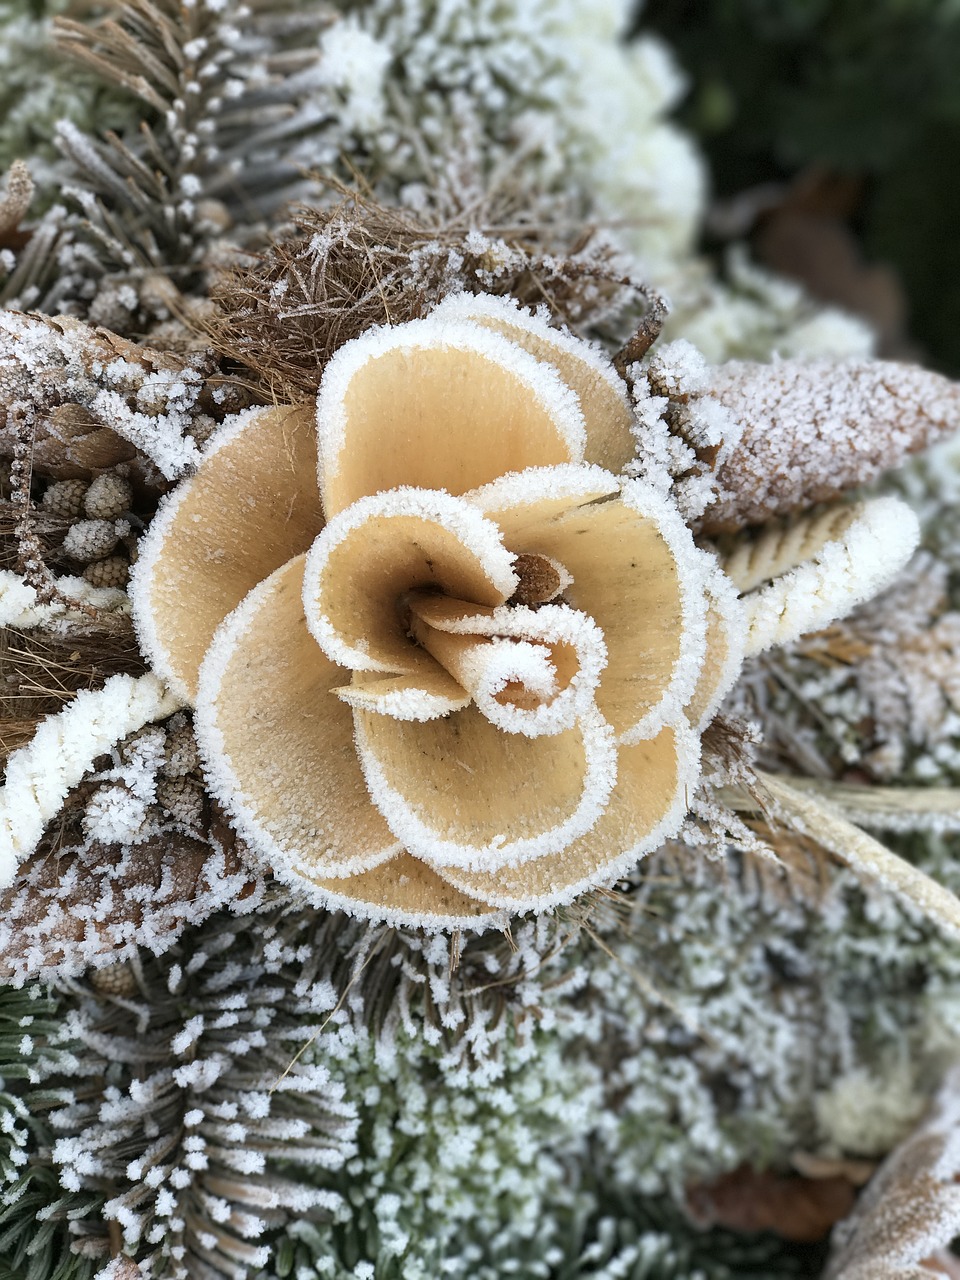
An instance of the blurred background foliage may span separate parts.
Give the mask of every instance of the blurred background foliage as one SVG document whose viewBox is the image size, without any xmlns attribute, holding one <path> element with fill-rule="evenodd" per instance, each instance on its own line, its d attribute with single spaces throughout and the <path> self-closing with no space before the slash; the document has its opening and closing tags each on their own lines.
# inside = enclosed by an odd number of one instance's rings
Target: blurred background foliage
<svg viewBox="0 0 960 1280">
<path fill-rule="evenodd" d="M 642 28 L 658 32 L 669 42 L 690 79 L 691 88 L 680 112 L 681 122 L 699 136 L 711 166 L 716 209 L 708 225 L 708 246 L 749 232 L 762 262 L 805 281 L 812 291 L 870 316 L 881 332 L 881 352 L 916 356 L 956 376 L 960 370 L 960 0 L 646 0 Z"/>
</svg>

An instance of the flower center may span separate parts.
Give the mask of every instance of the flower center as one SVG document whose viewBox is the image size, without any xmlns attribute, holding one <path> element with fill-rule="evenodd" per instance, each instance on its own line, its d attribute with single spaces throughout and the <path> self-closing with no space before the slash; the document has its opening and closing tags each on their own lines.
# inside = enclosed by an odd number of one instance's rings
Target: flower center
<svg viewBox="0 0 960 1280">
<path fill-rule="evenodd" d="M 405 600 L 410 619 L 409 633 L 415 641 L 434 657 L 483 710 L 488 708 L 491 698 L 501 705 L 531 711 L 551 700 L 559 691 L 559 677 L 551 646 L 508 636 L 479 634 L 471 628 L 490 621 L 495 611 L 427 593 L 410 593 Z"/>
</svg>

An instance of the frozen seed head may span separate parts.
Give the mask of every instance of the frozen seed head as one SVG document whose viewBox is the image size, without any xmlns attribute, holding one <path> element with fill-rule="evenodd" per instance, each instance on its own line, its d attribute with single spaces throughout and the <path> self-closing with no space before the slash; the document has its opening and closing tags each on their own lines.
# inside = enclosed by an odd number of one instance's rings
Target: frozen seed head
<svg viewBox="0 0 960 1280">
<path fill-rule="evenodd" d="M 156 798 L 158 805 L 181 827 L 194 832 L 202 825 L 203 811 L 203 789 L 199 783 L 185 777 L 173 778 L 168 777 L 159 779 L 156 789 Z"/>
<path fill-rule="evenodd" d="M 49 485 L 44 492 L 41 501 L 43 509 L 58 517 L 65 519 L 73 519 L 81 515 L 84 509 L 84 500 L 88 486 L 86 481 L 79 479 L 56 481 Z"/>
<path fill-rule="evenodd" d="M 86 515 L 92 519 L 113 520 L 131 509 L 133 498 L 133 489 L 130 481 L 116 471 L 105 473 L 95 478 L 87 490 L 83 500 L 83 507 Z"/>
<path fill-rule="evenodd" d="M 181 714 L 171 720 L 165 743 L 163 773 L 169 778 L 182 778 L 196 771 L 199 763 L 195 737 L 192 727 Z"/>
<path fill-rule="evenodd" d="M 913 454 L 960 428 L 960 386 L 940 375 L 912 365 L 878 361 L 816 361 L 784 360 L 768 364 L 732 362 L 710 371 L 709 386 L 693 398 L 695 402 L 712 401 L 722 406 L 738 425 L 739 442 L 717 469 L 720 498 L 703 514 L 701 529 L 708 533 L 732 531 L 834 499 L 849 489 L 869 483 Z"/>
<path fill-rule="evenodd" d="M 91 987 L 101 995 L 128 997 L 136 995 L 138 988 L 136 977 L 132 967 L 127 961 L 105 965 L 91 971 L 89 980 Z"/>
<path fill-rule="evenodd" d="M 87 565 L 83 570 L 82 577 L 94 587 L 124 588 L 128 582 L 130 571 L 129 561 L 124 557 L 118 555 L 95 561 Z"/>
<path fill-rule="evenodd" d="M 83 563 L 87 563 L 104 559 L 114 551 L 120 539 L 120 532 L 115 522 L 101 519 L 79 521 L 68 530 L 64 539 L 63 548 L 66 555 L 73 559 Z"/>
</svg>

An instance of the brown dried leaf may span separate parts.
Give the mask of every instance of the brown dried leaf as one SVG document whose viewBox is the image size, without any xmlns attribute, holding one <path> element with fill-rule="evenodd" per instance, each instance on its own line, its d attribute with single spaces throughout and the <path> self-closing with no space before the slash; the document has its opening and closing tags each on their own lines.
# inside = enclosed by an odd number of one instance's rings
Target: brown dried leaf
<svg viewBox="0 0 960 1280">
<path fill-rule="evenodd" d="M 867 484 L 914 453 L 942 439 L 960 426 L 960 384 L 915 366 L 882 361 L 814 361 L 786 360 L 771 364 L 733 362 L 715 369 L 712 388 L 700 396 L 721 403 L 742 428 L 742 439 L 717 472 L 720 496 L 699 522 L 701 532 L 712 534 L 731 532 L 831 500 L 850 489 Z"/>
<path fill-rule="evenodd" d="M 862 1195 L 853 1214 L 835 1232 L 832 1255 L 823 1280 L 929 1280 L 930 1270 L 943 1269 L 936 1255 L 946 1255 L 950 1241 L 960 1233 L 960 1185 L 955 1181 L 960 1173 L 960 1068 L 955 1068 L 948 1074 L 928 1116 L 916 1131 L 889 1156 Z"/>
<path fill-rule="evenodd" d="M 687 1189 L 687 1209 L 694 1223 L 703 1228 L 718 1225 L 745 1233 L 770 1231 L 785 1239 L 800 1242 L 815 1242 L 823 1239 L 834 1225 L 850 1213 L 855 1201 L 854 1185 L 844 1175 L 813 1179 L 796 1176 L 783 1176 L 769 1170 L 761 1171 L 743 1165 L 713 1182 L 692 1187 Z"/>
<path fill-rule="evenodd" d="M 28 315 L 7 310 L 0 319 L 0 458 L 14 457 L 18 446 L 22 447 L 25 425 L 29 432 L 30 462 L 33 471 L 58 479 L 84 478 L 124 462 L 131 465 L 133 480 L 153 493 L 163 486 L 141 436 L 146 425 L 155 424 L 156 432 L 178 437 L 185 423 L 205 436 L 227 413 L 248 405 L 250 397 L 232 386 L 227 393 L 210 354 L 185 357 L 141 345 L 69 316 Z"/>
</svg>

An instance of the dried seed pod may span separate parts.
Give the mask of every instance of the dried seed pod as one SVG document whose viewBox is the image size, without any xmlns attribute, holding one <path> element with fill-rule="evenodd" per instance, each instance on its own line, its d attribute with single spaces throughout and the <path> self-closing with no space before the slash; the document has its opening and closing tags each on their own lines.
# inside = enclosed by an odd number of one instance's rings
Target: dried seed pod
<svg viewBox="0 0 960 1280">
<path fill-rule="evenodd" d="M 87 489 L 87 482 L 80 479 L 73 479 L 54 482 L 49 485 L 43 495 L 41 501 L 43 508 L 52 514 L 67 519 L 73 519 L 80 515 L 84 508 L 84 500 Z"/>
<path fill-rule="evenodd" d="M 158 781 L 156 793 L 157 802 L 177 824 L 188 830 L 196 830 L 201 826 L 203 814 L 203 791 L 201 785 L 185 777 L 175 778 L 167 778 Z"/>
<path fill-rule="evenodd" d="M 169 778 L 174 779 L 186 777 L 197 769 L 199 761 L 194 733 L 191 725 L 181 717 L 175 717 L 168 730 L 165 747 L 165 761 L 162 772 Z"/>
<path fill-rule="evenodd" d="M 107 965 L 91 972 L 89 981 L 91 986 L 100 994 L 111 996 L 134 996 L 138 988 L 135 974 L 130 964 L 124 961 Z"/>
<path fill-rule="evenodd" d="M 124 588 L 129 580 L 130 565 L 124 556 L 108 556 L 107 558 L 89 563 L 83 571 L 82 577 L 94 587 Z"/>
<path fill-rule="evenodd" d="M 133 499 L 133 488 L 128 479 L 116 471 L 105 473 L 95 478 L 90 485 L 85 495 L 83 504 L 86 514 L 93 519 L 110 520 L 114 519 L 130 509 Z"/>
<path fill-rule="evenodd" d="M 784 360 L 770 365 L 733 362 L 713 370 L 710 388 L 697 399 L 716 401 L 731 413 L 741 430 L 740 441 L 716 472 L 721 498 L 705 511 L 699 530 L 709 534 L 736 530 L 834 499 L 847 490 L 867 484 L 911 454 L 945 437 L 960 424 L 960 386 L 933 372 L 901 363 L 850 360 L 843 362 Z"/>
<path fill-rule="evenodd" d="M 73 559 L 85 563 L 103 559 L 111 555 L 117 545 L 120 536 L 115 522 L 97 519 L 79 521 L 68 530 L 63 543 L 64 553 Z"/>
</svg>

